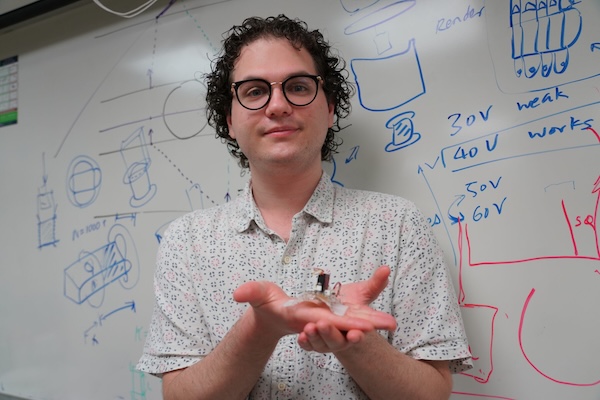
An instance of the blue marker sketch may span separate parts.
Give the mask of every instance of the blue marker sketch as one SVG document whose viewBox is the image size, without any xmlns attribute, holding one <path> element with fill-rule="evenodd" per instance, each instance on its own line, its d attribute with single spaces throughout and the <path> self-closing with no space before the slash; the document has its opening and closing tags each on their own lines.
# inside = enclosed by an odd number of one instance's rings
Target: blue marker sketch
<svg viewBox="0 0 600 400">
<path fill-rule="evenodd" d="M 93 322 L 90 327 L 85 330 L 83 334 L 84 339 L 84 343 L 88 344 L 88 339 L 91 335 L 91 341 L 92 345 L 100 344 L 96 331 L 97 330 L 102 327 L 105 322 L 108 318 L 113 316 L 124 311 L 131 311 L 136 314 L 136 305 L 134 300 L 123 303 L 125 304 L 109 311 L 105 313 L 101 313 Z"/>
<path fill-rule="evenodd" d="M 139 128 L 121 143 L 120 152 L 125 164 L 126 171 L 123 178 L 123 183 L 129 185 L 133 195 L 130 199 L 130 205 L 135 208 L 141 207 L 153 198 L 157 190 L 157 186 L 151 183 L 149 172 L 151 161 L 148 151 L 143 128 Z"/>
<path fill-rule="evenodd" d="M 388 143 L 385 148 L 385 152 L 393 152 L 405 148 L 418 142 L 421 138 L 421 134 L 414 131 L 414 125 L 412 119 L 415 115 L 415 112 L 411 111 L 407 111 L 399 114 L 393 117 L 386 122 L 386 128 L 391 129 L 392 131 L 392 142 Z"/>
<path fill-rule="evenodd" d="M 90 252 L 83 250 L 76 261 L 64 269 L 64 296 L 68 298 L 77 304 L 81 304 L 87 301 L 93 307 L 98 307 L 104 302 L 104 289 L 111 284 L 118 281 L 124 289 L 130 289 L 136 285 L 139 279 L 139 259 L 133 239 L 128 231 L 123 225 L 115 224 L 108 233 L 108 240 L 107 244 Z"/>
<path fill-rule="evenodd" d="M 191 211 L 198 209 L 204 209 L 204 200 L 203 202 L 204 193 L 200 185 L 195 183 L 188 189 L 186 189 L 186 194 Z"/>
<path fill-rule="evenodd" d="M 354 34 L 372 28 L 374 28 L 401 15 L 410 9 L 416 4 L 416 0 L 400 0 L 384 6 L 371 12 L 366 15 L 362 16 L 356 21 L 345 28 L 344 33 L 348 35 Z M 348 10 L 344 4 L 342 0 L 342 5 L 344 9 Z"/>
<path fill-rule="evenodd" d="M 351 150 L 351 154 L 346 158 L 345 163 L 347 164 L 351 162 L 352 160 L 356 160 L 358 157 L 358 152 L 360 148 L 360 146 L 353 146 Z"/>
<path fill-rule="evenodd" d="M 597 22 L 600 17 L 597 2 L 576 0 L 505 0 L 505 1 L 485 1 L 485 12 L 488 47 L 494 66 L 493 68 L 498 88 L 505 93 L 522 93 L 546 90 L 595 77 L 600 75 L 600 52 L 594 51 L 599 40 L 597 27 Z M 506 19 L 497 17 L 506 14 Z"/>
<path fill-rule="evenodd" d="M 87 156 L 77 156 L 70 164 L 67 171 L 67 180 L 66 184 L 67 192 L 67 197 L 72 204 L 77 207 L 82 208 L 89 206 L 97 199 L 101 188 L 102 180 L 102 173 L 100 168 L 96 161 Z"/>
<path fill-rule="evenodd" d="M 592 127 L 594 111 L 593 106 L 599 105 L 600 101 L 557 112 L 512 126 L 494 132 L 443 148 L 440 155 L 443 167 L 455 172 L 496 162 L 553 152 L 559 152 L 600 146 L 600 136 L 596 135 Z M 547 141 L 552 139 L 560 138 L 561 135 L 569 135 L 572 139 L 569 143 L 548 141 L 542 149 L 537 141 L 542 140 Z M 558 122 L 554 125 L 544 126 L 540 132 L 538 129 L 541 122 L 554 116 Z M 536 126 L 536 130 L 528 130 L 529 125 Z M 507 146 L 506 142 L 510 138 L 511 144 Z"/>
<path fill-rule="evenodd" d="M 565 72 L 569 64 L 569 49 L 577 42 L 582 30 L 582 20 L 581 13 L 574 6 L 582 1 L 572 0 L 511 0 L 510 18 L 512 34 L 512 56 L 515 66 L 515 73 L 518 77 L 523 76 L 531 79 L 539 73 L 544 77 L 548 77 L 552 73 L 561 74 Z"/>
<path fill-rule="evenodd" d="M 330 181 L 335 184 L 340 185 L 338 186 L 344 187 L 344 184 L 337 180 L 336 176 L 337 170 L 337 163 L 335 159 L 335 157 L 333 157 L 332 160 L 333 168 L 333 172 L 332 170 Z"/>
<path fill-rule="evenodd" d="M 344 10 L 349 13 L 355 13 L 367 8 L 375 4 L 381 0 L 339 0 Z"/>
<path fill-rule="evenodd" d="M 408 47 L 405 51 L 381 58 L 356 58 L 351 60 L 350 65 L 358 90 L 359 101 L 362 107 L 370 111 L 387 111 L 395 109 L 409 102 L 426 93 L 425 85 L 414 38 L 409 41 Z"/>
<path fill-rule="evenodd" d="M 42 248 L 48 246 L 56 246 L 59 240 L 56 237 L 56 232 L 57 206 L 54 199 L 53 191 L 47 188 L 47 183 L 48 177 L 45 170 L 45 154 L 43 154 L 44 164 L 43 185 L 38 189 L 37 202 L 37 215 L 38 237 L 38 248 Z"/>
<path fill-rule="evenodd" d="M 392 49 L 392 46 L 388 32 L 382 28 L 384 24 L 393 20 L 406 12 L 416 4 L 416 0 L 405 0 L 395 1 L 390 4 L 378 5 L 379 0 L 361 1 L 340 0 L 342 7 L 345 11 L 353 16 L 354 21 L 343 30 L 346 35 L 351 35 L 371 29 L 374 31 L 374 41 L 378 54 L 380 55 Z"/>
</svg>

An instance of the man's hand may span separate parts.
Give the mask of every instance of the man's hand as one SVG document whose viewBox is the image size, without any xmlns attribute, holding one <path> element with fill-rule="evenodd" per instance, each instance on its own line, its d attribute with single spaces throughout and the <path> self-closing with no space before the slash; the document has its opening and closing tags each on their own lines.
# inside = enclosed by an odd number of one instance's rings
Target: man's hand
<svg viewBox="0 0 600 400">
<path fill-rule="evenodd" d="M 314 351 L 324 353 L 344 350 L 363 340 L 367 331 L 356 329 L 345 330 L 338 328 L 325 319 L 307 323 L 298 338 L 299 346 L 308 351 Z M 340 296 L 343 303 L 349 306 L 347 313 L 361 319 L 361 313 L 369 313 L 369 311 L 384 314 L 371 309 L 368 305 L 375 300 L 387 285 L 390 269 L 386 266 L 379 267 L 370 279 L 364 281 L 342 285 Z M 390 325 L 384 328 L 377 327 L 374 329 L 382 329 L 393 330 L 397 326 L 391 315 L 383 314 L 388 317 Z M 362 314 L 364 318 L 368 318 L 368 314 Z"/>
<path fill-rule="evenodd" d="M 396 323 L 392 316 L 371 308 L 367 305 L 373 301 L 386 286 L 390 268 L 385 267 L 377 270 L 371 279 L 361 282 L 353 283 L 343 286 L 340 293 L 342 300 L 349 308 L 342 317 L 332 313 L 327 305 L 313 302 L 301 302 L 293 306 L 286 306 L 287 302 L 292 299 L 284 293 L 282 289 L 273 283 L 262 281 L 245 283 L 235 290 L 233 297 L 238 302 L 246 302 L 251 305 L 256 323 L 265 329 L 265 334 L 271 334 L 279 337 L 300 332 L 299 343 L 303 346 L 300 338 L 307 338 L 306 328 L 310 332 L 312 327 L 320 326 L 327 332 L 331 331 L 334 336 L 339 339 L 339 335 L 343 335 L 345 340 L 361 340 L 364 333 L 379 329 L 391 330 L 395 329 Z"/>
</svg>

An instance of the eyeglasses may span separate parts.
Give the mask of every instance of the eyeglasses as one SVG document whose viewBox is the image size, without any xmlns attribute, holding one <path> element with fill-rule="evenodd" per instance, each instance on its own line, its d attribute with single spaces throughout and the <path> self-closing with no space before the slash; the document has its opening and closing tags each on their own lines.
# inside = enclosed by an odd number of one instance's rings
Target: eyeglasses
<svg viewBox="0 0 600 400">
<path fill-rule="evenodd" d="M 317 95 L 319 86 L 318 83 L 323 81 L 320 76 L 312 75 L 296 75 L 288 78 L 281 82 L 268 82 L 262 79 L 252 79 L 233 82 L 230 87 L 234 90 L 239 103 L 245 108 L 251 110 L 258 110 L 266 106 L 270 100 L 272 92 L 272 87 L 277 84 L 281 84 L 283 93 L 288 102 L 296 106 L 306 106 L 313 102 Z"/>
</svg>

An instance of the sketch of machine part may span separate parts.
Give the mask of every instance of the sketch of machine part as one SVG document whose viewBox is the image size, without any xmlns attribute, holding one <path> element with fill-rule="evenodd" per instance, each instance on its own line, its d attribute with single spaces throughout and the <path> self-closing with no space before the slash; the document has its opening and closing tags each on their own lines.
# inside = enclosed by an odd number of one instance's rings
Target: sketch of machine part
<svg viewBox="0 0 600 400">
<path fill-rule="evenodd" d="M 125 140 L 121 142 L 120 152 L 125 164 L 126 171 L 123 178 L 123 183 L 130 186 L 132 194 L 129 202 L 132 207 L 138 208 L 144 205 L 153 198 L 157 190 L 157 186 L 151 182 L 149 171 L 151 163 L 151 159 L 148 152 L 143 127 L 135 131 Z"/>
<path fill-rule="evenodd" d="M 105 289 L 117 280 L 124 289 L 131 289 L 136 285 L 139 279 L 139 259 L 133 239 L 128 231 L 123 225 L 115 224 L 108 233 L 108 240 L 105 245 L 92 251 L 82 250 L 77 260 L 64 270 L 64 296 L 68 298 L 77 304 L 81 304 L 87 301 L 92 307 L 98 307 L 102 305 L 105 295 Z"/>
<path fill-rule="evenodd" d="M 77 207 L 82 208 L 89 206 L 96 200 L 100 192 L 102 181 L 102 172 L 97 162 L 88 156 L 77 156 L 70 164 L 67 171 L 66 185 L 67 191 L 67 197 L 72 204 Z"/>
<path fill-rule="evenodd" d="M 350 65 L 358 90 L 359 101 L 362 107 L 370 111 L 387 111 L 395 109 L 409 102 L 426 93 L 424 80 L 415 43 L 415 39 L 411 39 L 405 51 L 381 58 L 356 58 L 351 60 Z M 391 96 L 382 96 L 381 93 L 391 93 Z"/>
<path fill-rule="evenodd" d="M 386 122 L 386 128 L 391 129 L 392 131 L 392 141 L 386 145 L 385 150 L 387 152 L 393 152 L 409 146 L 415 143 L 421 139 L 421 135 L 419 132 L 415 132 L 412 118 L 415 116 L 415 112 L 411 111 L 407 111 L 396 115 Z"/>
<path fill-rule="evenodd" d="M 199 79 L 194 79 L 182 83 L 170 92 L 164 102 L 162 115 L 165 126 L 174 137 L 181 140 L 192 138 L 198 135 L 204 130 L 208 123 L 206 116 L 206 103 L 205 98 L 207 90 L 206 85 Z"/>
<path fill-rule="evenodd" d="M 353 9 L 357 11 L 362 11 L 365 13 L 359 15 L 356 21 L 347 26 L 343 32 L 348 35 L 364 31 L 371 28 L 375 28 L 380 25 L 385 23 L 403 14 L 416 4 L 416 0 L 403 0 L 390 3 L 378 8 L 372 1 L 369 1 L 370 4 L 366 7 L 362 7 L 352 3 L 358 3 L 355 1 L 342 1 L 342 5 L 346 11 Z M 369 8 L 373 6 L 373 9 Z"/>
<path fill-rule="evenodd" d="M 523 76 L 531 79 L 539 73 L 544 77 L 548 77 L 551 73 L 562 74 L 569 66 L 569 49 L 577 42 L 582 30 L 582 19 L 581 14 L 572 1 L 537 1 L 511 0 L 510 23 L 512 34 L 512 56 L 515 66 L 515 73 L 518 77 Z"/>
<path fill-rule="evenodd" d="M 600 72 L 599 63 L 589 61 L 596 59 L 599 39 L 597 31 L 598 10 L 596 1 L 585 2 L 578 0 L 559 1 L 525 0 L 485 1 L 485 12 L 489 54 L 494 65 L 493 69 L 498 87 L 505 93 L 521 93 L 545 90 L 599 76 Z M 496 16 L 506 15 L 505 19 Z"/>
<path fill-rule="evenodd" d="M 347 12 L 353 15 L 354 21 L 343 30 L 346 35 L 351 35 L 371 29 L 374 34 L 374 42 L 376 46 L 378 54 L 382 54 L 388 51 L 392 48 L 388 32 L 382 28 L 382 25 L 398 17 L 406 12 L 416 4 L 416 0 L 387 1 L 373 0 L 341 0 L 342 7 Z"/>
<path fill-rule="evenodd" d="M 48 188 L 47 185 L 48 176 L 46 174 L 44 164 L 43 185 L 38 188 L 37 203 L 37 216 L 38 238 L 38 248 L 49 246 L 55 246 L 58 241 L 56 237 L 57 206 L 54 199 L 53 191 Z"/>
</svg>

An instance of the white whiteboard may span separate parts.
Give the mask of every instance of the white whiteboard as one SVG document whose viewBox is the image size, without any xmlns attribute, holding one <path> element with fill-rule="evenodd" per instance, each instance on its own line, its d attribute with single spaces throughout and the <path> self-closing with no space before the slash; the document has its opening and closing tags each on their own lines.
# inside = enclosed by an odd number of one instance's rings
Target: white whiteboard
<svg viewBox="0 0 600 400">
<path fill-rule="evenodd" d="M 113 17 L 89 3 L 0 35 L 0 59 L 18 55 L 18 123 L 0 128 L 0 392 L 36 399 L 160 399 L 160 380 L 135 371 L 153 306 L 152 281 L 154 258 L 162 232 L 171 220 L 195 208 L 210 207 L 235 197 L 246 181 L 208 125 L 204 113 L 204 85 L 197 78 L 209 69 L 209 58 L 219 49 L 222 33 L 248 16 L 284 13 L 306 20 L 312 28 L 320 28 L 347 61 L 350 78 L 357 82 L 358 91 L 336 162 L 323 166 L 340 185 L 397 194 L 412 200 L 425 212 L 443 246 L 454 277 L 476 366 L 455 379 L 453 399 L 600 399 L 600 245 L 597 221 L 600 193 L 600 5 L 596 0 L 560 1 L 540 9 L 542 1 L 508 0 L 429 0 L 423 1 L 355 0 L 235 0 L 218 2 L 178 0 L 157 20 L 167 1 L 130 21 Z"/>
</svg>

